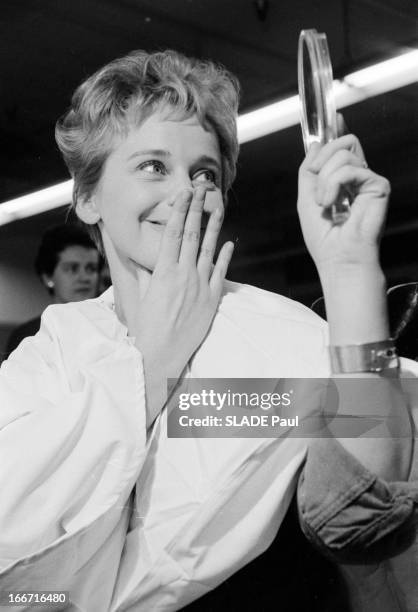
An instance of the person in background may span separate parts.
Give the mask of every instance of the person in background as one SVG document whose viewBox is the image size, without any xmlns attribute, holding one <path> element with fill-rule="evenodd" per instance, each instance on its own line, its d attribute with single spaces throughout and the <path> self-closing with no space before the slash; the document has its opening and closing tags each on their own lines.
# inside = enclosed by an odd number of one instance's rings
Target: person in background
<svg viewBox="0 0 418 612">
<path fill-rule="evenodd" d="M 51 296 L 51 303 L 56 304 L 64 304 L 70 302 L 76 302 L 96 297 L 99 283 L 100 255 L 94 243 L 85 230 L 74 224 L 62 224 L 50 228 L 44 233 L 35 261 L 35 270 Z M 9 338 L 6 349 L 6 355 L 10 354 L 20 343 L 26 337 L 36 334 L 40 327 L 41 314 L 33 318 L 14 329 Z"/>
</svg>

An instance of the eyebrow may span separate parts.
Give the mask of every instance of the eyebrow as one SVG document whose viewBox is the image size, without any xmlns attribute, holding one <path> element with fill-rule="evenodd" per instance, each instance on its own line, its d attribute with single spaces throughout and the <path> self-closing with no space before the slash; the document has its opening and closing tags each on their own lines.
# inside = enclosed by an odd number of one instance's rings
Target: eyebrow
<svg viewBox="0 0 418 612">
<path fill-rule="evenodd" d="M 221 169 L 221 166 L 217 159 L 216 159 L 211 156 L 203 155 L 197 160 L 196 165 L 205 164 L 211 165 L 215 166 L 218 170 L 220 173 Z"/>
<path fill-rule="evenodd" d="M 91 261 L 82 262 L 75 260 L 61 260 L 59 263 L 63 265 L 68 265 L 66 264 L 72 265 L 76 264 L 77 265 L 87 265 L 94 264 L 95 266 L 99 262 L 90 260 Z"/>
<path fill-rule="evenodd" d="M 128 157 L 128 161 L 129 161 L 138 157 L 147 156 L 149 155 L 157 157 L 164 157 L 166 158 L 171 157 L 171 153 L 169 151 L 160 149 L 147 149 L 145 150 L 137 151 Z M 209 164 L 215 166 L 221 172 L 221 165 L 213 156 L 203 155 L 192 165 Z"/>
<path fill-rule="evenodd" d="M 144 156 L 150 155 L 158 157 L 170 157 L 171 155 L 168 151 L 160 149 L 149 149 L 145 150 L 137 151 L 128 157 L 128 161 L 134 158 Z"/>
</svg>

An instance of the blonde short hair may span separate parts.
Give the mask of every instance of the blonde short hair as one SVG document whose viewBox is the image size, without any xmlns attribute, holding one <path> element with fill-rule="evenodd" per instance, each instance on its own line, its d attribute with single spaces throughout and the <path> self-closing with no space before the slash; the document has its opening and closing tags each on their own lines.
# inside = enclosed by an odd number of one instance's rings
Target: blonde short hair
<svg viewBox="0 0 418 612">
<path fill-rule="evenodd" d="M 211 62 L 193 59 L 171 50 L 153 53 L 137 50 L 106 65 L 83 82 L 74 92 L 70 109 L 56 124 L 56 141 L 74 181 L 73 202 L 74 207 L 79 197 L 88 198 L 94 192 L 102 173 L 105 161 L 111 152 L 117 138 L 126 135 L 130 126 L 139 124 L 162 107 L 171 109 L 185 118 L 195 114 L 204 128 L 213 130 L 218 139 L 222 161 L 222 192 L 226 195 L 234 180 L 239 147 L 237 139 L 236 125 L 239 97 L 239 87 L 237 79 L 224 68 Z M 100 233 L 96 225 L 92 227 L 92 237 L 101 245 Z"/>
</svg>

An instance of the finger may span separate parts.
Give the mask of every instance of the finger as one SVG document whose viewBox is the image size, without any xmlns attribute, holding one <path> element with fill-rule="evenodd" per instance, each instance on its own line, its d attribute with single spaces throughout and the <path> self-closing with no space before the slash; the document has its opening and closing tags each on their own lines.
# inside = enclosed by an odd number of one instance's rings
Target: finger
<svg viewBox="0 0 418 612">
<path fill-rule="evenodd" d="M 223 285 L 228 268 L 229 264 L 231 260 L 234 249 L 234 244 L 231 242 L 226 242 L 222 247 L 220 251 L 210 279 L 210 287 L 213 292 L 218 299 L 221 293 Z"/>
<path fill-rule="evenodd" d="M 223 217 L 223 209 L 219 206 L 211 213 L 200 250 L 197 268 L 200 275 L 207 280 L 210 275 L 212 264 L 217 242 L 222 225 Z"/>
<path fill-rule="evenodd" d="M 200 186 L 194 191 L 184 228 L 183 236 L 179 259 L 179 263 L 191 263 L 195 266 L 199 246 L 201 226 L 202 217 L 202 213 L 204 205 L 207 188 Z"/>
<path fill-rule="evenodd" d="M 348 134 L 328 143 L 323 146 L 309 166 L 309 170 L 318 174 L 324 165 L 337 151 L 345 149 L 353 153 L 365 162 L 365 158 L 363 150 L 357 137 L 352 134 Z"/>
<path fill-rule="evenodd" d="M 342 113 L 337 113 L 337 133 L 339 137 L 350 133 L 350 130 L 349 130 L 346 122 Z"/>
<path fill-rule="evenodd" d="M 179 256 L 182 240 L 185 220 L 192 198 L 193 194 L 191 190 L 186 190 L 177 197 L 173 206 L 172 211 L 165 228 L 161 241 L 158 258 L 155 267 L 169 263 L 177 262 Z"/>
<path fill-rule="evenodd" d="M 307 153 L 305 158 L 300 167 L 300 171 L 309 170 L 311 166 L 314 162 L 319 153 L 322 148 L 321 144 L 317 142 L 313 142 L 310 146 Z"/>
<path fill-rule="evenodd" d="M 324 194 L 327 188 L 329 177 L 339 169 L 344 166 L 349 165 L 360 168 L 364 168 L 364 161 L 359 157 L 347 149 L 343 149 L 336 152 L 324 165 L 318 175 L 318 178 L 315 195 L 315 199 L 318 205 L 323 205 L 323 200 Z"/>
<path fill-rule="evenodd" d="M 332 175 L 329 176 L 322 200 L 322 205 L 327 208 L 333 205 L 345 190 L 354 191 L 356 198 L 359 194 L 368 195 L 370 199 L 378 200 L 387 200 L 390 193 L 390 183 L 384 178 L 379 176 L 368 169 L 351 166 L 343 166 L 335 171 Z"/>
</svg>

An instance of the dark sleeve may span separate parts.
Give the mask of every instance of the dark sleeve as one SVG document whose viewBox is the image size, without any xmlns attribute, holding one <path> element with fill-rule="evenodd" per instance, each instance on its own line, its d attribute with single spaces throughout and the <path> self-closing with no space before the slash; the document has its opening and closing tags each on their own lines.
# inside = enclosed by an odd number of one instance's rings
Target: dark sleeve
<svg viewBox="0 0 418 612">
<path fill-rule="evenodd" d="M 386 482 L 369 471 L 336 440 L 332 439 L 314 441 L 309 450 L 306 463 L 299 480 L 298 489 L 298 505 L 301 528 L 311 543 L 327 556 L 338 562 L 378 562 L 407 547 L 415 536 L 415 531 L 412 523 L 418 498 L 418 482 Z"/>
</svg>

